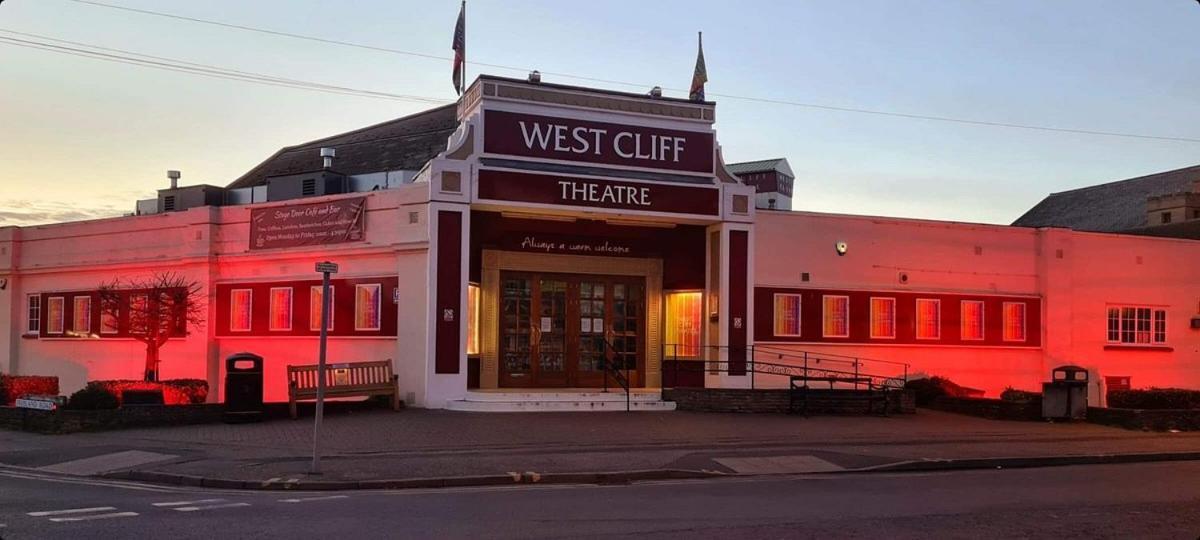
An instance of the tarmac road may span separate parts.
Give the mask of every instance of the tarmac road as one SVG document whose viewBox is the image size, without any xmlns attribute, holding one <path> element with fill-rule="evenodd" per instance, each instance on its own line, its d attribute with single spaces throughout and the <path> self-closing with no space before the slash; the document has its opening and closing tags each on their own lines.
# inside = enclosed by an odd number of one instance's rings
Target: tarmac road
<svg viewBox="0 0 1200 540">
<path fill-rule="evenodd" d="M 1200 529 L 1200 462 L 1172 462 L 1026 469 L 895 474 L 873 473 L 748 477 L 707 480 L 652 482 L 615 486 L 580 485 L 392 491 L 319 492 L 247 492 L 168 487 L 0 469 L 0 537 L 5 540 L 39 538 L 321 538 L 535 538 L 635 536 L 657 538 L 814 538 L 847 537 L 870 538 L 1198 538 Z"/>
</svg>

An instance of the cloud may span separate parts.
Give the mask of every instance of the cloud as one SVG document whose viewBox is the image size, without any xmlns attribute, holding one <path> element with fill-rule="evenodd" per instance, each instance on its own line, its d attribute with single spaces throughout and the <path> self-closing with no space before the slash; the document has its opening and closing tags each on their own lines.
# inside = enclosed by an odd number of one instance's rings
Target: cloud
<svg viewBox="0 0 1200 540">
<path fill-rule="evenodd" d="M 101 204 L 79 205 L 43 201 L 21 200 L 0 201 L 0 226 L 26 226 L 73 221 L 77 221 L 120 216 L 129 213 L 132 205 Z"/>
</svg>

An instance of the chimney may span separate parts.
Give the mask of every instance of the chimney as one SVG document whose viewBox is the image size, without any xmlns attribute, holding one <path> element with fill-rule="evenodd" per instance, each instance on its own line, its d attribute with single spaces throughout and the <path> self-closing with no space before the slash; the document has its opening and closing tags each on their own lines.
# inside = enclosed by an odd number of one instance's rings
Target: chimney
<svg viewBox="0 0 1200 540">
<path fill-rule="evenodd" d="M 320 149 L 320 155 L 323 161 L 323 169 L 330 169 L 332 166 L 333 160 L 336 155 L 336 152 L 334 148 L 324 147 Z"/>
<path fill-rule="evenodd" d="M 178 189 L 178 181 L 181 176 L 181 172 L 177 170 L 167 170 L 167 176 L 170 181 L 170 189 Z"/>
<path fill-rule="evenodd" d="M 658 86 L 654 86 L 649 92 L 649 96 L 653 98 L 662 98 L 662 88 Z"/>
<path fill-rule="evenodd" d="M 537 84 L 541 82 L 541 75 L 539 71 L 535 70 L 529 73 L 527 78 L 528 82 Z"/>
</svg>

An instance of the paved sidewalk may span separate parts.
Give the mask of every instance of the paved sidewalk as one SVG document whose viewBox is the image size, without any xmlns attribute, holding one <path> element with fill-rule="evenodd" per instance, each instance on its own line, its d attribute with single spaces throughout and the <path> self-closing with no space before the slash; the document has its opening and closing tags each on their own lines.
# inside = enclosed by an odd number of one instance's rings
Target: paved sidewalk
<svg viewBox="0 0 1200 540">
<path fill-rule="evenodd" d="M 996 421 L 933 411 L 894 417 L 813 417 L 675 412 L 657 413 L 468 413 L 409 409 L 401 412 L 369 411 L 327 416 L 322 437 L 324 475 L 308 476 L 312 418 L 240 425 L 219 424 L 64 435 L 39 435 L 0 431 L 0 464 L 76 474 L 124 474 L 136 478 L 231 487 L 300 487 L 396 487 L 461 483 L 511 483 L 515 481 L 617 481 L 621 479 L 722 474 L 786 474 L 900 468 L 1002 465 L 1024 466 L 1076 460 L 1101 459 L 1116 454 L 1155 455 L 1136 459 L 1200 459 L 1200 433 L 1142 433 L 1094 425 Z"/>
</svg>

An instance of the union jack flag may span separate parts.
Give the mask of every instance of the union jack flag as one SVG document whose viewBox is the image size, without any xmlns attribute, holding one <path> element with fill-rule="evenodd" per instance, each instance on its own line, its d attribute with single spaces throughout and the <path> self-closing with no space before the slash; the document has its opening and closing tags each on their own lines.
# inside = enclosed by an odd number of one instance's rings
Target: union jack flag
<svg viewBox="0 0 1200 540">
<path fill-rule="evenodd" d="M 698 54 L 689 93 L 689 99 L 695 101 L 705 101 L 704 85 L 708 81 L 706 67 L 702 47 L 702 33 L 698 37 Z"/>
<path fill-rule="evenodd" d="M 465 0 L 463 0 L 455 28 L 452 44 L 452 48 L 454 52 L 452 80 L 456 93 L 461 95 L 465 82 Z"/>
</svg>

